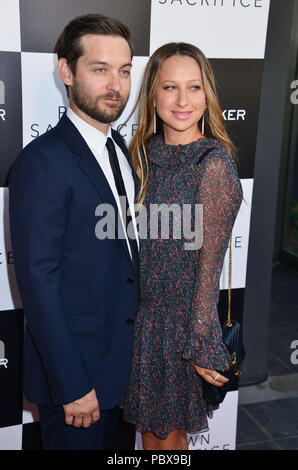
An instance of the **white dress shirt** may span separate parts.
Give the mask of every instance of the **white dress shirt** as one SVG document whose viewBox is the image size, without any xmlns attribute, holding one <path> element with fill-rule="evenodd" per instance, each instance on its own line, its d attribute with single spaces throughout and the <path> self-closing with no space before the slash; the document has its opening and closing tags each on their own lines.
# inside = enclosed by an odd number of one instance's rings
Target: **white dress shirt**
<svg viewBox="0 0 298 470">
<path fill-rule="evenodd" d="M 139 245 L 135 216 L 134 206 L 135 190 L 133 177 L 131 168 L 125 156 L 120 148 L 112 138 L 111 127 L 109 127 L 107 135 L 92 126 L 82 119 L 68 106 L 66 115 L 72 122 L 78 130 L 86 142 L 101 168 L 111 189 L 118 207 L 119 214 L 123 227 L 124 227 L 122 214 L 119 197 L 116 187 L 112 169 L 110 165 L 108 151 L 106 145 L 107 138 L 109 137 L 113 140 L 115 147 L 121 172 L 125 187 L 129 206 L 133 224 L 136 235 L 137 244 Z M 129 252 L 131 257 L 131 251 L 125 228 L 124 231 Z"/>
</svg>

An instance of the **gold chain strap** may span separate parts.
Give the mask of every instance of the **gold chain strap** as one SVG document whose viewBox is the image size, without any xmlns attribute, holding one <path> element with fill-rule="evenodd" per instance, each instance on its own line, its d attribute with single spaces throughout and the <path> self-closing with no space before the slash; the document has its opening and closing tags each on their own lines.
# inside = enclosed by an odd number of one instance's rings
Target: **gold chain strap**
<svg viewBox="0 0 298 470">
<path fill-rule="evenodd" d="M 228 315 L 227 326 L 230 327 L 232 326 L 231 319 L 231 281 L 232 261 L 232 251 L 231 247 L 232 241 L 232 235 L 230 235 L 230 241 L 229 239 L 230 244 L 229 255 L 229 260 L 228 279 Z"/>
<path fill-rule="evenodd" d="M 232 235 L 231 233 L 229 243 L 230 247 L 229 252 L 229 257 L 228 278 L 228 311 L 227 322 L 227 326 L 230 327 L 232 326 L 231 319 L 231 282 L 232 262 L 232 251 L 231 247 L 232 241 Z M 196 187 L 198 181 L 199 169 L 200 165 L 198 163 L 197 167 L 196 178 Z M 199 257 L 199 249 L 197 249 L 196 254 L 196 261 L 198 265 Z"/>
</svg>

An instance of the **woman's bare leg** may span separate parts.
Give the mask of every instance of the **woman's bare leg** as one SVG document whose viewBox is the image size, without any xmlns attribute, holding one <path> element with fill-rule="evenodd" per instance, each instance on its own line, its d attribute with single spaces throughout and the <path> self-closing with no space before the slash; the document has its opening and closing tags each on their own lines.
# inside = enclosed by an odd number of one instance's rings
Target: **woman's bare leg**
<svg viewBox="0 0 298 470">
<path fill-rule="evenodd" d="M 147 432 L 142 434 L 142 438 L 144 450 L 188 450 L 188 445 L 186 432 L 182 430 L 174 430 L 164 439 L 160 438 L 151 432 Z"/>
</svg>

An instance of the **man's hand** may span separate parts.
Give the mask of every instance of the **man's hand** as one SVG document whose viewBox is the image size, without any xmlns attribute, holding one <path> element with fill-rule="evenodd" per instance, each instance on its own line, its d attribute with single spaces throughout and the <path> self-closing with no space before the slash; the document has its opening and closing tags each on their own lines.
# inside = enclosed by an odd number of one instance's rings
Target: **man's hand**
<svg viewBox="0 0 298 470">
<path fill-rule="evenodd" d="M 191 362 L 192 366 L 193 366 L 197 373 L 209 383 L 218 387 L 222 387 L 225 383 L 229 381 L 229 379 L 228 379 L 216 371 L 207 369 L 199 366 L 197 365 L 192 361 Z"/>
<path fill-rule="evenodd" d="M 99 420 L 100 416 L 99 404 L 97 399 L 95 390 L 93 389 L 89 393 L 80 399 L 68 404 L 63 405 L 65 416 L 65 423 L 68 425 L 72 425 L 79 428 L 80 427 L 88 428 L 92 424 Z"/>
</svg>

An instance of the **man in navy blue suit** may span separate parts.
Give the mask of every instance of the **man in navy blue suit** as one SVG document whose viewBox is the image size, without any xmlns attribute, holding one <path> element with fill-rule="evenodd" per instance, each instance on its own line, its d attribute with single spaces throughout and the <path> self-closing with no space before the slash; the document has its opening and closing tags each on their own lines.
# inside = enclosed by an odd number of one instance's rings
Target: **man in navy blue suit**
<svg viewBox="0 0 298 470">
<path fill-rule="evenodd" d="M 130 370 L 133 341 L 133 325 L 139 301 L 138 243 L 134 205 L 136 176 L 120 134 L 110 128 L 110 123 L 118 119 L 128 100 L 131 83 L 130 75 L 133 48 L 127 26 L 117 20 L 98 15 L 84 15 L 73 20 L 65 27 L 56 44 L 59 74 L 67 89 L 70 105 L 56 127 L 27 145 L 14 162 L 10 176 L 10 224 L 16 274 L 27 322 L 24 340 L 24 391 L 27 399 L 38 404 L 44 449 L 111 449 L 119 416 L 119 403 L 125 392 Z M 115 236 L 102 236 L 102 228 L 106 223 L 111 229 Z M 104 213 L 100 207 L 111 208 Z M 99 231 L 100 220 L 105 222 Z M 105 214 L 101 220 L 98 214 Z"/>
</svg>

